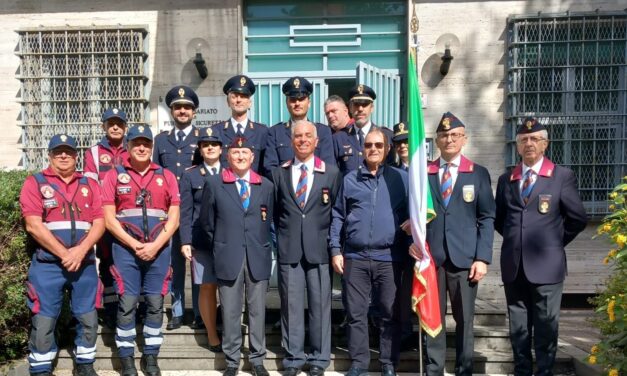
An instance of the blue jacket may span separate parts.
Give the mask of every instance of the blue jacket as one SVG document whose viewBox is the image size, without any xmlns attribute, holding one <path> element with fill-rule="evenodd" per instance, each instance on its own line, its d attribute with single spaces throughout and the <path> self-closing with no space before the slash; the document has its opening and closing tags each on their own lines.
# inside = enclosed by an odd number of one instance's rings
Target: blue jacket
<svg viewBox="0 0 627 376">
<path fill-rule="evenodd" d="M 369 259 L 380 261 L 405 261 L 408 257 L 409 237 L 400 229 L 400 225 L 409 218 L 408 209 L 408 176 L 406 172 L 390 166 L 381 166 L 374 177 L 370 172 L 363 163 L 357 170 L 352 171 L 345 176 L 333 209 L 329 244 L 332 256 L 339 255 L 342 247 L 344 258 Z"/>
<path fill-rule="evenodd" d="M 162 132 L 154 138 L 153 156 L 152 157 L 153 162 L 169 170 L 174 173 L 179 183 L 185 170 L 192 166 L 193 157 L 197 147 L 197 142 L 199 135 L 199 129 L 194 127 L 184 140 L 180 147 L 175 137 L 176 131 L 176 127 L 168 132 Z"/>
</svg>

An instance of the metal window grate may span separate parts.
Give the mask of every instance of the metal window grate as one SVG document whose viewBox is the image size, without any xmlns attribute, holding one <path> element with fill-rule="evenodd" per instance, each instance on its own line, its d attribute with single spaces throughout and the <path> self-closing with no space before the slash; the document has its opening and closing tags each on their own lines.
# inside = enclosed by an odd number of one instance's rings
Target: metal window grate
<svg viewBox="0 0 627 376">
<path fill-rule="evenodd" d="M 23 155 L 21 164 L 28 169 L 38 169 L 47 166 L 47 144 L 54 134 L 63 132 L 76 137 L 80 151 L 78 168 L 82 169 L 82 158 L 84 150 L 99 141 L 103 135 L 101 124 L 101 115 L 106 108 L 115 107 L 121 108 L 128 114 L 129 124 L 147 124 L 148 102 L 146 97 L 147 73 L 147 31 L 145 27 L 115 27 L 94 28 L 43 28 L 18 30 L 19 40 L 16 53 L 20 59 L 20 67 L 16 76 L 21 82 L 20 100 L 21 110 L 19 124 L 22 128 Z"/>
<path fill-rule="evenodd" d="M 579 191 L 589 216 L 601 216 L 608 213 L 607 194 L 627 172 L 627 13 L 599 13 L 549 15 L 518 16 L 508 19 L 508 110 L 507 131 L 508 139 L 506 164 L 511 167 L 518 162 L 515 141 L 515 130 L 526 116 L 536 116 L 547 126 L 551 142 L 547 151 L 548 157 L 558 164 L 572 168 L 578 179 Z"/>
</svg>

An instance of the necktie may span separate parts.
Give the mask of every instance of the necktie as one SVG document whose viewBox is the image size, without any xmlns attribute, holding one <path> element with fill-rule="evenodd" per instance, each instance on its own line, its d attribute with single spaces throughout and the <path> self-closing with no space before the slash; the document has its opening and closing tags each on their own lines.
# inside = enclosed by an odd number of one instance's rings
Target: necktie
<svg viewBox="0 0 627 376">
<path fill-rule="evenodd" d="M 217 173 L 217 168 L 213 167 L 211 169 L 211 175 L 216 175 Z"/>
<path fill-rule="evenodd" d="M 361 149 L 363 150 L 364 144 L 364 138 L 365 140 L 364 134 L 362 129 L 359 129 L 358 133 L 358 137 L 360 148 Z"/>
<path fill-rule="evenodd" d="M 243 135 L 243 129 L 242 125 L 238 123 L 237 126 L 237 136 L 242 137 Z"/>
<path fill-rule="evenodd" d="M 440 189 L 444 204 L 445 207 L 447 207 L 452 193 L 452 177 L 449 170 L 450 166 L 450 163 L 445 163 L 444 170 L 442 175 Z"/>
<path fill-rule="evenodd" d="M 247 210 L 250 201 L 250 197 L 246 183 L 247 182 L 243 179 L 239 179 L 237 180 L 240 185 L 240 189 L 239 193 L 242 204 L 244 210 Z"/>
<path fill-rule="evenodd" d="M 181 130 L 179 130 L 178 132 L 177 130 L 178 145 L 181 146 L 185 137 L 185 133 Z"/>
<path fill-rule="evenodd" d="M 301 172 L 297 185 L 296 190 L 296 196 L 298 205 L 302 210 L 305 206 L 306 201 L 307 183 L 307 169 L 306 165 L 302 164 L 300 168 Z"/>
<path fill-rule="evenodd" d="M 534 185 L 533 180 L 534 171 L 532 169 L 528 169 L 524 177 L 523 184 L 521 190 L 521 197 L 526 206 L 526 204 L 527 204 Z"/>
</svg>

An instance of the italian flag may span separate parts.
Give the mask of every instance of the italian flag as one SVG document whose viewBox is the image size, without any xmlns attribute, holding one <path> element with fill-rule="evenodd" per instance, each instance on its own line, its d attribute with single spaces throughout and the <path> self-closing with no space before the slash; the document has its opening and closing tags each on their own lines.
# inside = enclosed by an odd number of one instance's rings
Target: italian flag
<svg viewBox="0 0 627 376">
<path fill-rule="evenodd" d="M 427 175 L 427 160 L 424 124 L 417 72 L 415 50 L 412 50 L 409 55 L 407 82 L 408 113 L 407 118 L 409 130 L 409 197 L 411 226 L 414 243 L 418 245 L 423 255 L 422 260 L 415 263 L 412 293 L 412 308 L 419 316 L 421 328 L 433 338 L 442 330 L 435 263 L 432 259 L 426 239 L 426 225 L 435 215 Z"/>
</svg>

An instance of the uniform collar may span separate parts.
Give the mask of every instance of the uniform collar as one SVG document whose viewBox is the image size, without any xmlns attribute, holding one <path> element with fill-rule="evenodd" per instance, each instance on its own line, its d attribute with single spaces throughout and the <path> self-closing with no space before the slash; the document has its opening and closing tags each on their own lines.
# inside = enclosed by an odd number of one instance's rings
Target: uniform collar
<svg viewBox="0 0 627 376">
<path fill-rule="evenodd" d="M 240 179 L 232 170 L 230 167 L 222 170 L 221 176 L 224 183 L 235 183 L 236 180 Z M 249 176 L 248 183 L 251 184 L 261 184 L 262 180 L 261 176 L 256 173 L 252 170 L 248 171 Z"/>
<path fill-rule="evenodd" d="M 123 167 L 124 165 L 125 169 L 129 169 L 134 171 L 137 172 L 132 166 L 130 162 L 130 156 L 123 160 Z M 151 162 L 148 170 L 156 170 L 160 168 L 160 166 L 153 162 Z"/>
<path fill-rule="evenodd" d="M 548 177 L 552 176 L 555 168 L 555 164 L 546 157 L 543 157 L 539 170 L 537 173 L 539 176 Z M 510 176 L 510 181 L 514 181 L 521 180 L 523 175 L 523 163 L 521 162 L 515 167 Z M 537 164 L 531 167 L 533 168 L 536 167 L 537 169 Z"/>
<path fill-rule="evenodd" d="M 172 134 L 177 135 L 178 131 L 180 130 L 184 132 L 185 136 L 184 138 L 185 138 L 191 133 L 194 128 L 191 124 L 186 127 L 187 128 L 181 129 L 176 128 L 178 127 L 173 127 L 171 131 Z"/>
<path fill-rule="evenodd" d="M 126 138 L 125 138 L 119 147 L 113 147 L 106 136 L 104 137 L 103 137 L 99 144 L 105 148 L 105 149 L 112 150 L 116 150 L 125 149 L 127 144 L 126 142 Z"/>
<path fill-rule="evenodd" d="M 458 156 L 460 157 L 455 158 L 452 162 L 458 166 L 458 173 L 470 173 L 474 171 L 474 162 L 470 160 L 463 155 Z M 439 158 L 429 163 L 427 168 L 428 174 L 437 174 L 442 163 L 446 163 L 443 159 Z"/>
<path fill-rule="evenodd" d="M 52 168 L 53 167 L 49 166 L 41 172 L 44 176 L 53 177 L 57 177 L 58 179 L 63 180 Z M 75 171 L 70 182 L 70 183 L 74 181 L 75 179 L 79 179 L 83 177 L 83 174 L 77 171 Z"/>
<path fill-rule="evenodd" d="M 313 171 L 316 172 L 324 173 L 326 169 L 326 167 L 325 162 L 316 156 L 314 156 L 313 163 Z M 293 159 L 295 160 L 289 160 L 285 162 L 281 165 L 281 167 L 286 168 L 288 168 L 293 165 L 296 158 Z M 300 160 L 299 163 L 301 163 Z"/>
</svg>

